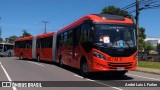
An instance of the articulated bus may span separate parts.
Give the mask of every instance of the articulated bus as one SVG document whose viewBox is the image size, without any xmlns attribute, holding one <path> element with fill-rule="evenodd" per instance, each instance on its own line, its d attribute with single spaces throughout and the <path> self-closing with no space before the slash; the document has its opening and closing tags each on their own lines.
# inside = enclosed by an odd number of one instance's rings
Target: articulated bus
<svg viewBox="0 0 160 90">
<path fill-rule="evenodd" d="M 52 61 L 53 59 L 53 50 L 52 45 L 54 45 L 53 42 L 53 37 L 54 39 L 53 34 L 55 33 L 51 32 L 53 33 L 48 33 L 35 36 L 25 37 L 26 38 L 21 38 L 15 41 L 15 46 L 14 50 L 16 58 L 17 57 L 19 57 L 19 59 L 25 59 L 23 58 L 30 59 L 37 59 L 35 60 L 40 61 L 41 58 L 41 60 Z"/>
<path fill-rule="evenodd" d="M 30 43 L 32 51 L 30 53 L 30 57 L 32 58 L 36 58 L 38 62 L 40 60 L 44 60 L 59 63 L 60 66 L 65 65 L 67 65 L 76 68 L 80 70 L 82 76 L 86 76 L 91 72 L 114 72 L 115 75 L 119 76 L 123 75 L 129 70 L 136 70 L 137 60 L 138 60 L 137 53 L 137 31 L 136 31 L 134 26 L 133 21 L 128 18 L 121 16 L 105 14 L 92 14 L 83 17 L 67 26 L 57 31 L 52 33 L 29 37 L 20 39 L 16 41 L 15 42 L 15 50 L 16 56 L 21 58 L 22 56 L 26 58 L 23 52 L 25 51 L 21 51 L 20 50 L 20 44 L 25 45 L 27 50 L 29 51 L 26 40 L 30 38 L 31 42 Z M 22 42 L 26 42 L 26 43 L 20 43 Z M 20 51 L 20 52 L 17 53 L 17 51 Z"/>
<path fill-rule="evenodd" d="M 14 56 L 14 51 L 13 50 L 14 44 L 8 43 L 0 43 L 0 56 L 3 57 L 1 56 L 6 56 L 11 57 L 9 56 Z"/>
</svg>

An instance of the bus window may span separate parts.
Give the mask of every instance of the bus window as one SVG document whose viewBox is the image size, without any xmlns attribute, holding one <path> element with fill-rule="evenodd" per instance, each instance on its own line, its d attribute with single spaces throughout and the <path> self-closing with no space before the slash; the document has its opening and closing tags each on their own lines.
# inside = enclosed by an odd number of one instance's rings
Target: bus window
<svg viewBox="0 0 160 90">
<path fill-rule="evenodd" d="M 62 41 L 64 41 L 63 32 L 60 36 L 60 45 L 58 46 L 63 47 L 64 42 Z"/>
<path fill-rule="evenodd" d="M 41 44 L 40 39 L 37 39 L 37 41 L 36 45 L 37 43 L 36 47 L 39 48 L 41 47 Z"/>
<path fill-rule="evenodd" d="M 74 34 L 73 38 L 74 46 L 77 46 L 79 43 L 79 27 L 78 27 L 73 30 L 74 32 L 74 33 L 73 36 Z"/>
<path fill-rule="evenodd" d="M 67 41 L 68 37 L 68 33 L 66 31 L 64 34 L 64 46 L 68 46 L 68 39 Z"/>
<path fill-rule="evenodd" d="M 69 30 L 68 35 L 68 45 L 71 46 L 73 45 L 73 30 Z"/>
</svg>

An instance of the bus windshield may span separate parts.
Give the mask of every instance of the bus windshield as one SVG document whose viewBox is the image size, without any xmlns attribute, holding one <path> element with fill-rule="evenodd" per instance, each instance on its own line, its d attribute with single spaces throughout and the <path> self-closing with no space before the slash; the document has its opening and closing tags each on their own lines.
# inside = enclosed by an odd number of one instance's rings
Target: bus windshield
<svg viewBox="0 0 160 90">
<path fill-rule="evenodd" d="M 95 26 L 94 35 L 95 39 L 94 37 L 94 44 L 99 46 L 107 48 L 111 47 L 116 48 L 127 48 L 136 47 L 136 35 L 135 28 L 133 26 L 129 25 L 130 26 L 126 25 L 117 25 L 113 24 L 115 25 L 101 24 L 96 24 Z"/>
<path fill-rule="evenodd" d="M 3 44 L 0 44 L 0 52 L 1 52 L 3 48 Z"/>
</svg>

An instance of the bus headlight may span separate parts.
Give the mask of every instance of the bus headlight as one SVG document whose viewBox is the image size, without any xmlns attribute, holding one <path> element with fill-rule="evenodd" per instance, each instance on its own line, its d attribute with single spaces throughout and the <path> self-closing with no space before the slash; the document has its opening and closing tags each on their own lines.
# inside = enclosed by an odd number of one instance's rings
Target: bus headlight
<svg viewBox="0 0 160 90">
<path fill-rule="evenodd" d="M 136 60 L 138 58 L 138 54 L 137 52 L 134 56 L 134 60 Z"/>
<path fill-rule="evenodd" d="M 93 53 L 93 57 L 94 56 L 101 59 L 102 60 L 106 60 L 106 57 L 102 54 L 98 52 L 94 51 Z"/>
</svg>

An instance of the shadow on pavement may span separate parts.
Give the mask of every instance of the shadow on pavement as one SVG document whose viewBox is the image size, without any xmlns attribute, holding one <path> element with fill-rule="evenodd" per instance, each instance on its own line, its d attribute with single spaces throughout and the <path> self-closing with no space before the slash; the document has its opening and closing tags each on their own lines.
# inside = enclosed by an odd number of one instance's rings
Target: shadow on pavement
<svg viewBox="0 0 160 90">
<path fill-rule="evenodd" d="M 92 73 L 87 77 L 88 79 L 97 80 L 103 81 L 106 80 L 130 80 L 135 79 L 126 75 L 120 77 L 115 75 L 114 77 L 110 72 L 99 72 L 97 73 Z M 73 73 L 77 74 L 81 76 L 79 70 L 80 69 L 76 69 L 65 65 L 62 66 L 64 67 L 60 67 L 58 63 L 49 62 L 47 61 L 43 61 L 37 62 L 36 60 L 30 59 L 25 59 L 23 60 L 19 60 L 22 61 L 30 61 L 39 63 L 43 63 L 51 65 L 55 65 L 56 66 L 64 69 Z M 18 60 L 20 59 L 16 59 L 14 60 Z"/>
</svg>

